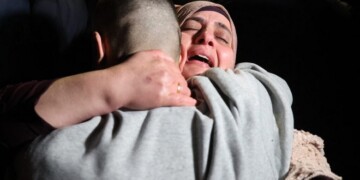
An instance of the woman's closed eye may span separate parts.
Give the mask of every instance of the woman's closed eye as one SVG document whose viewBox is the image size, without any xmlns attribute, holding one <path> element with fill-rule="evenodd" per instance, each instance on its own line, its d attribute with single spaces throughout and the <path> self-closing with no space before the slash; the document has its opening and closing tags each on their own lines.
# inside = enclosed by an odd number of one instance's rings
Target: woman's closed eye
<svg viewBox="0 0 360 180">
<path fill-rule="evenodd" d="M 223 43 L 227 44 L 225 45 L 230 45 L 231 41 L 231 37 L 229 33 L 223 30 L 219 30 L 215 32 L 215 37 Z"/>
<path fill-rule="evenodd" d="M 181 31 L 195 30 L 197 31 L 201 29 L 202 27 L 202 25 L 198 22 L 194 20 L 190 19 L 186 21 L 181 27 Z"/>
<path fill-rule="evenodd" d="M 181 31 L 191 31 L 189 30 L 199 31 L 201 28 L 201 24 L 194 22 L 186 22 L 185 24 L 181 26 Z"/>
</svg>

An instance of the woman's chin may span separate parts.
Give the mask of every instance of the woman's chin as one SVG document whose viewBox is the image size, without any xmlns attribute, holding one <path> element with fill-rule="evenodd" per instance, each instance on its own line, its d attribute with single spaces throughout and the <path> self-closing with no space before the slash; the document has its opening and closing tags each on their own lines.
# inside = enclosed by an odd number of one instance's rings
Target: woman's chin
<svg viewBox="0 0 360 180">
<path fill-rule="evenodd" d="M 210 69 L 210 67 L 206 67 L 190 66 L 185 66 L 182 72 L 182 73 L 185 78 L 186 79 L 190 78 L 190 77 L 204 73 L 206 70 Z"/>
</svg>

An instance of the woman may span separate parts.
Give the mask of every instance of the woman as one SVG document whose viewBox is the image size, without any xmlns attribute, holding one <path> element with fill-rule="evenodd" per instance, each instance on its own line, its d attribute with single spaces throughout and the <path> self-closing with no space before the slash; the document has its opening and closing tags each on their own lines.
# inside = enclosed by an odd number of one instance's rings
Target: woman
<svg viewBox="0 0 360 180">
<path fill-rule="evenodd" d="M 225 8 L 219 4 L 203 1 L 195 1 L 184 5 L 176 7 L 182 34 L 182 59 L 180 63 L 180 68 L 185 78 L 191 78 L 192 76 L 201 74 L 213 67 L 218 67 L 224 69 L 234 69 L 236 60 L 237 39 L 235 26 L 229 14 Z M 324 142 L 320 137 L 307 132 L 295 130 L 294 137 L 292 157 L 290 170 L 285 179 L 310 179 L 318 177 L 325 177 L 329 179 L 342 179 L 332 172 L 323 152 Z"/>
<path fill-rule="evenodd" d="M 100 116 L 96 116 L 83 123 L 56 130 L 46 136 L 39 137 L 31 145 L 27 152 L 31 169 L 29 170 L 33 178 L 55 179 L 59 178 L 68 179 L 190 179 L 251 179 L 255 177 L 261 179 L 276 179 L 283 178 L 288 170 L 290 162 L 293 121 L 291 109 L 291 95 L 288 87 L 282 79 L 253 64 L 244 64 L 235 70 L 224 71 L 225 68 L 234 69 L 236 50 L 236 32 L 232 24 L 230 16 L 222 6 L 209 2 L 193 2 L 178 10 L 179 14 L 184 11 L 184 22 L 181 26 L 182 32 L 182 49 L 181 68 L 187 78 L 190 72 L 203 75 L 191 77 L 190 85 L 198 101 L 197 107 L 163 107 L 140 111 L 130 111 L 124 108 Z M 106 33 L 100 33 L 99 47 L 105 47 L 104 54 L 108 52 L 116 54 L 106 40 Z M 176 88 L 177 82 L 167 83 L 175 93 L 182 93 L 182 89 Z M 113 97 L 111 93 L 119 93 L 105 87 L 106 97 Z M 25 177 L 28 173 L 22 173 Z"/>
<path fill-rule="evenodd" d="M 194 75 L 203 73 L 211 67 L 218 67 L 224 69 L 233 69 L 235 64 L 236 50 L 236 32 L 230 17 L 225 8 L 220 5 L 208 2 L 202 2 L 200 1 L 187 4 L 184 6 L 178 9 L 179 16 L 182 34 L 182 57 L 180 65 L 184 76 L 188 79 Z M 220 175 L 217 171 L 207 170 L 210 172 L 207 177 L 214 177 L 212 178 L 223 177 L 223 173 L 228 171 L 219 169 Z M 247 174 L 238 176 L 229 174 L 224 177 L 244 177 L 251 174 L 251 168 L 244 168 L 242 174 Z M 285 166 L 280 168 L 279 174 L 274 176 L 279 176 L 283 177 L 287 170 L 286 164 Z M 202 171 L 196 171 L 195 174 L 197 178 L 201 178 L 205 176 Z M 265 176 L 257 176 L 260 177 L 273 177 L 269 174 L 262 174 Z M 218 164 L 222 162 L 215 158 L 212 162 L 220 162 Z M 167 171 L 160 172 L 160 175 L 165 175 Z M 215 152 L 221 150 L 214 148 Z M 288 157 L 285 161 L 289 161 Z M 194 167 L 199 168 L 199 165 Z"/>
</svg>

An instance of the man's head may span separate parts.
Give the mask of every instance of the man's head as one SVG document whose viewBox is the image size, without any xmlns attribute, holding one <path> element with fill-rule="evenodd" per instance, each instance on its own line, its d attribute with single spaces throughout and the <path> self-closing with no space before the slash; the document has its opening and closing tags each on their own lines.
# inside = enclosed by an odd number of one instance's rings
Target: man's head
<svg viewBox="0 0 360 180">
<path fill-rule="evenodd" d="M 163 51 L 175 60 L 178 60 L 180 55 L 180 31 L 172 1 L 166 0 L 99 0 L 94 13 L 93 24 L 94 30 L 99 33 L 96 34 L 99 44 L 100 53 L 100 58 L 105 60 L 105 66 L 110 66 L 119 63 L 121 60 L 134 53 L 145 50 L 157 49 Z"/>
<path fill-rule="evenodd" d="M 177 12 L 181 30 L 181 36 L 182 58 L 180 63 L 180 67 L 185 78 L 188 78 L 194 75 L 200 74 L 212 67 L 218 67 L 223 69 L 234 68 L 236 59 L 237 39 L 235 27 L 228 12 L 223 6 L 207 1 L 193 1 L 177 8 Z"/>
</svg>

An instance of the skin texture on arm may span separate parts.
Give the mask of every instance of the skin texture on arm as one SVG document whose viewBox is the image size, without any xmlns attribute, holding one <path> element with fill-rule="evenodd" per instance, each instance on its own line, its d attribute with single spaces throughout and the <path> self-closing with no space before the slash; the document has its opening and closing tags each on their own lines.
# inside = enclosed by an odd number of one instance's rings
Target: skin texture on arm
<svg viewBox="0 0 360 180">
<path fill-rule="evenodd" d="M 132 56 L 124 63 L 105 69 L 62 78 L 54 82 L 44 94 L 40 97 L 38 102 L 35 106 L 35 112 L 47 122 L 55 128 L 63 127 L 81 122 L 93 116 L 107 113 L 122 107 L 133 109 L 148 109 L 163 106 L 192 106 L 197 102 L 190 97 L 190 91 L 185 80 L 182 76 L 178 67 L 172 59 L 160 51 L 154 50 L 150 50 L 138 53 Z M 180 93 L 177 93 L 177 82 L 180 82 L 184 88 Z"/>
</svg>

